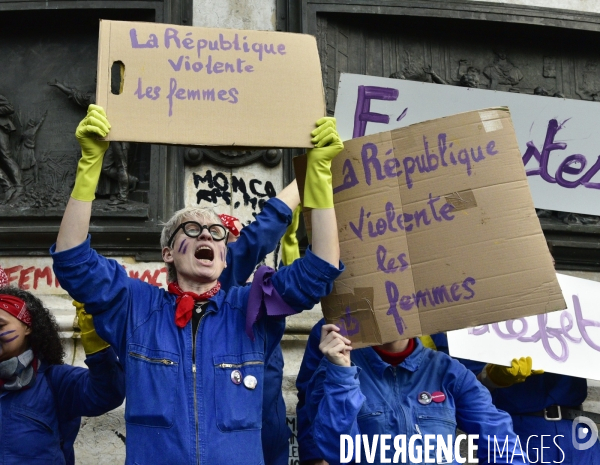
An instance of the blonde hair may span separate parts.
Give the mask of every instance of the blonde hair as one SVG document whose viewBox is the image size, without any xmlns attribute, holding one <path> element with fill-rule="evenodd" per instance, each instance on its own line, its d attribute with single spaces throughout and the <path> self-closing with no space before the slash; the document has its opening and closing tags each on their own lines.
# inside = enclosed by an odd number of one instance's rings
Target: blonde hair
<svg viewBox="0 0 600 465">
<path fill-rule="evenodd" d="M 198 219 L 211 224 L 222 224 L 220 217 L 217 214 L 212 208 L 191 206 L 176 211 L 168 221 L 163 224 L 160 241 L 161 249 L 171 246 L 167 242 L 177 227 L 185 220 L 194 219 Z M 167 279 L 169 282 L 173 282 L 177 281 L 177 275 L 175 266 L 171 263 L 166 263 L 167 269 Z"/>
</svg>

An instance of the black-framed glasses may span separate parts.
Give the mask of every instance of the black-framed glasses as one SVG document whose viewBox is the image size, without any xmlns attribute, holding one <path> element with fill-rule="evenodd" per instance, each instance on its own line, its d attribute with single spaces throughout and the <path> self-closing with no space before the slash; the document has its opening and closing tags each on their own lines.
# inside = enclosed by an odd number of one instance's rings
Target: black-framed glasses
<svg viewBox="0 0 600 465">
<path fill-rule="evenodd" d="M 172 234 L 168 241 L 169 248 L 175 236 L 180 229 L 190 238 L 195 238 L 201 235 L 203 230 L 207 229 L 214 241 L 223 241 L 227 236 L 227 230 L 224 226 L 220 224 L 202 225 L 195 221 L 188 221 L 180 224 Z"/>
</svg>

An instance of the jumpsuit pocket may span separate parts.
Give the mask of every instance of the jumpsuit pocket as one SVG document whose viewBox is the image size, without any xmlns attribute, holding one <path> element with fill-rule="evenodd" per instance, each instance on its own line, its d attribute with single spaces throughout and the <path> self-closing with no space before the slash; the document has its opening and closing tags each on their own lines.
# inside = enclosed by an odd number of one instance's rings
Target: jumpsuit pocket
<svg viewBox="0 0 600 465">
<path fill-rule="evenodd" d="M 434 461 L 430 463 L 443 464 L 449 464 L 454 462 L 450 461 L 444 461 L 445 457 L 442 452 L 441 461 L 437 461 L 437 436 L 441 435 L 445 444 L 448 444 L 448 436 L 451 437 L 450 447 L 452 448 L 452 456 L 454 452 L 454 440 L 457 426 L 455 416 L 455 410 L 442 407 L 435 407 L 431 405 L 430 406 L 416 409 L 416 419 L 419 432 L 423 437 L 426 435 L 433 435 L 428 444 L 433 445 L 433 451 L 430 451 L 430 456 Z M 424 447 L 422 452 L 425 453 Z"/>
<path fill-rule="evenodd" d="M 52 454 L 60 445 L 58 434 L 54 432 L 50 419 L 46 418 L 38 412 L 20 407 L 11 407 L 11 416 L 17 425 L 19 433 L 23 438 L 27 438 L 27 446 L 19 442 L 6 443 L 6 456 L 23 458 L 28 459 L 21 463 L 29 463 L 30 458 L 34 464 L 33 459 L 37 459 L 41 462 L 50 458 Z"/>
<path fill-rule="evenodd" d="M 389 433 L 388 417 L 387 412 L 387 406 L 384 404 L 364 404 L 357 415 L 357 422 L 361 434 L 366 434 L 370 435 L 375 434 L 385 434 Z"/>
<path fill-rule="evenodd" d="M 178 389 L 179 354 L 145 347 L 137 344 L 129 344 L 126 365 L 127 392 L 136 394 L 127 396 L 125 408 L 125 418 L 127 422 L 138 425 L 154 427 L 171 427 L 174 422 L 174 405 Z"/>
<path fill-rule="evenodd" d="M 244 430 L 256 430 L 262 428 L 262 413 L 264 370 L 264 357 L 262 353 L 247 353 L 235 355 L 218 355 L 213 356 L 215 375 L 215 402 L 217 427 L 224 432 Z"/>
</svg>

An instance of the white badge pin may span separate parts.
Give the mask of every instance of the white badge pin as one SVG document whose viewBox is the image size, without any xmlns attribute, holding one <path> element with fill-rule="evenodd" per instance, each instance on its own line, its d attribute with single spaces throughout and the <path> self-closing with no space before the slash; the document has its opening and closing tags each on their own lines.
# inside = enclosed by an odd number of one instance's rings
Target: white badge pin
<svg viewBox="0 0 600 465">
<path fill-rule="evenodd" d="M 257 378 L 251 375 L 249 375 L 244 378 L 243 382 L 245 387 L 251 390 L 255 389 L 257 385 Z"/>
</svg>

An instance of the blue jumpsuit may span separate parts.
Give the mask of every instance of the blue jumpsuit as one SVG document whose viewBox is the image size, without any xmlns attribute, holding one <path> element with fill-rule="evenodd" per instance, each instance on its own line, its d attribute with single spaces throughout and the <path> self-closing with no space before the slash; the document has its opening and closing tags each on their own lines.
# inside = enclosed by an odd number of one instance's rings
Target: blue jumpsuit
<svg viewBox="0 0 600 465">
<path fill-rule="evenodd" d="M 531 461 L 535 461 L 537 453 L 539 462 L 546 461 L 568 465 L 585 464 L 600 465 L 600 443 L 596 443 L 594 447 L 584 451 L 576 450 L 572 443 L 572 420 L 549 421 L 540 416 L 525 415 L 529 413 L 538 412 L 553 405 L 558 405 L 578 408 L 587 396 L 587 383 L 585 379 L 550 373 L 531 376 L 524 382 L 505 388 L 497 389 L 492 392 L 492 398 L 496 407 L 509 413 L 512 417 L 514 429 L 524 447 L 529 444 Z M 449 353 L 446 333 L 439 333 L 431 336 L 439 352 Z M 482 370 L 486 363 L 464 359 L 457 359 L 477 376 Z M 589 436 L 581 438 L 580 443 L 586 442 Z M 543 449 L 543 457 L 540 456 Z"/>
<path fill-rule="evenodd" d="M 264 317 L 254 324 L 254 341 L 245 335 L 246 313 L 250 287 L 233 287 L 226 293 L 222 290 L 208 301 L 208 306 L 194 339 L 190 322 L 184 329 L 174 325 L 175 297 L 163 290 L 129 277 L 118 263 L 100 256 L 91 248 L 89 237 L 85 242 L 71 249 L 57 253 L 51 248 L 56 275 L 63 286 L 75 299 L 86 303 L 86 310 L 93 315 L 97 333 L 115 348 L 125 368 L 127 399 L 125 414 L 127 429 L 127 464 L 238 463 L 241 451 L 246 462 L 260 464 L 264 462 L 261 441 L 264 367 L 281 338 L 284 328 L 283 319 Z M 296 311 L 310 308 L 331 290 L 334 281 L 343 270 L 329 265 L 308 250 L 305 257 L 274 274 L 271 280 L 273 287 L 288 305 Z M 255 390 L 235 382 L 233 370 L 239 370 L 242 377 L 253 376 L 257 381 Z"/>
<path fill-rule="evenodd" d="M 464 366 L 445 354 L 424 348 L 417 338 L 415 350 L 397 368 L 388 364 L 371 348 L 356 349 L 351 352 L 353 367 L 338 367 L 315 352 L 314 342 L 324 323 L 322 319 L 313 329 L 298 379 L 304 401 L 299 407 L 298 414 L 299 436 L 301 459 L 323 458 L 331 464 L 340 463 L 340 435 L 375 434 L 408 435 L 454 435 L 457 426 L 467 433 L 479 435 L 477 455 L 481 463 L 488 463 L 488 436 L 497 438 L 512 452 L 515 448 L 516 436 L 512 430 L 510 417 L 493 406 L 489 393 Z M 444 393 L 445 399 L 441 402 L 434 402 L 424 405 L 417 400 L 422 391 Z M 512 463 L 527 463 L 516 447 L 516 455 L 511 455 Z M 317 363 L 317 369 L 307 383 L 308 370 Z M 491 463 L 498 450 L 490 450 Z M 375 464 L 379 461 L 381 451 L 377 450 Z M 496 461 L 504 461 L 500 455 L 496 455 Z M 392 459 L 393 450 L 386 456 Z"/>
<path fill-rule="evenodd" d="M 47 365 L 42 362 L 34 384 L 28 389 L 20 391 L 0 391 L 0 462 L 4 465 L 74 464 L 73 443 L 78 431 L 82 416 L 99 416 L 121 405 L 125 396 L 124 385 L 124 374 L 113 350 L 110 348 L 87 357 L 85 361 L 89 369 L 64 365 Z"/>
</svg>

